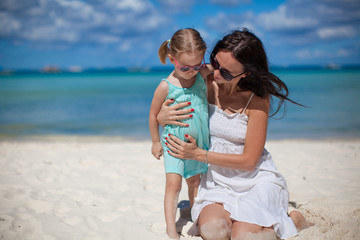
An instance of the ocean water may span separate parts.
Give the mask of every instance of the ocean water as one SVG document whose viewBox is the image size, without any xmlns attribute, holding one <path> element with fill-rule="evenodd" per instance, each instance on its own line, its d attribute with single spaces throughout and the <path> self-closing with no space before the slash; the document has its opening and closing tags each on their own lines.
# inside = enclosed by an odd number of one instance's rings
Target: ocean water
<svg viewBox="0 0 360 240">
<path fill-rule="evenodd" d="M 150 139 L 148 128 L 148 114 L 154 90 L 162 78 L 168 76 L 169 70 L 143 73 L 130 73 L 122 72 L 114 73 L 102 72 L 47 74 L 36 73 L 5 75 L 0 76 L 0 138 L 42 135 L 121 136 L 136 139 Z M 289 103 L 284 117 L 278 120 L 273 118 L 269 119 L 268 139 L 303 138 L 343 138 L 360 137 L 360 70 L 290 70 L 286 69 L 273 71 L 289 86 L 291 99 L 303 104 L 305 108 Z M 282 117 L 282 111 L 274 117 Z"/>
</svg>

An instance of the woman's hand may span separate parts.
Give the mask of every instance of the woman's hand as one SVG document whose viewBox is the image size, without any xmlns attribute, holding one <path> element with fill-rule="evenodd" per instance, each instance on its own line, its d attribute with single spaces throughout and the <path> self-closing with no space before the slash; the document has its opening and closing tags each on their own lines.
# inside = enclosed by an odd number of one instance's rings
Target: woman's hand
<svg viewBox="0 0 360 240">
<path fill-rule="evenodd" d="M 189 125 L 178 120 L 180 120 L 187 119 L 191 117 L 191 113 L 195 110 L 190 108 L 183 109 L 179 109 L 190 105 L 191 105 L 191 102 L 187 102 L 179 103 L 171 106 L 167 106 L 175 100 L 168 99 L 163 103 L 160 111 L 157 116 L 157 119 L 159 123 L 162 127 L 169 124 L 177 125 L 186 127 Z"/>
<path fill-rule="evenodd" d="M 189 135 L 185 135 L 185 138 L 190 142 L 186 142 L 181 140 L 173 135 L 168 134 L 170 135 L 166 139 L 168 148 L 172 151 L 168 151 L 169 154 L 177 158 L 184 159 L 188 159 L 199 160 L 198 158 L 200 155 L 201 149 L 197 147 L 196 141 L 193 137 Z"/>
</svg>

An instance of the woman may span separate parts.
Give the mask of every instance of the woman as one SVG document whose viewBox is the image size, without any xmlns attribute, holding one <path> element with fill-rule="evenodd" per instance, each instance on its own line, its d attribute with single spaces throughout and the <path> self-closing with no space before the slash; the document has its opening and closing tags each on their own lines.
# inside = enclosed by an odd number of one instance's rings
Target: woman
<svg viewBox="0 0 360 240">
<path fill-rule="evenodd" d="M 234 31 L 218 41 L 211 54 L 210 59 L 214 72 L 213 78 L 208 78 L 209 123 L 210 135 L 210 147 L 209 151 L 198 148 L 195 139 L 188 135 L 184 136 L 189 142 L 181 141 L 178 137 L 171 135 L 167 140 L 171 156 L 183 159 L 192 159 L 210 164 L 208 172 L 202 176 L 200 187 L 192 211 L 192 217 L 195 223 L 188 233 L 194 235 L 200 233 L 203 238 L 208 240 L 235 239 L 247 239 L 254 234 L 270 234 L 271 238 L 275 238 L 275 234 L 281 238 L 297 235 L 297 226 L 300 230 L 309 224 L 299 212 L 292 212 L 290 218 L 287 213 L 289 198 L 286 183 L 282 175 L 278 172 L 270 154 L 264 149 L 266 137 L 268 119 L 272 96 L 278 97 L 280 101 L 275 113 L 280 109 L 282 103 L 286 100 L 293 102 L 288 97 L 288 91 L 286 85 L 277 77 L 269 72 L 266 54 L 261 41 L 252 33 L 245 29 L 241 31 Z M 182 125 L 175 120 L 188 117 L 186 110 L 173 111 L 178 106 L 164 109 L 157 117 L 161 124 L 175 124 Z M 177 114 L 185 114 L 178 118 Z"/>
</svg>

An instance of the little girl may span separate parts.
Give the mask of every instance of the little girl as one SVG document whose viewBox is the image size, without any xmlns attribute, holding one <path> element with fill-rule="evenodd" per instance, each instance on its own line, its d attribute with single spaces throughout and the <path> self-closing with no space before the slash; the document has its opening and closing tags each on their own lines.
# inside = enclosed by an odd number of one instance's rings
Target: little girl
<svg viewBox="0 0 360 240">
<path fill-rule="evenodd" d="M 171 39 L 166 41 L 160 46 L 158 54 L 161 62 L 166 65 L 167 56 L 174 67 L 174 71 L 165 79 L 163 79 L 155 91 L 150 110 L 149 121 L 149 125 L 152 141 L 152 153 L 158 160 L 164 153 L 164 163 L 166 175 L 166 186 L 164 202 L 165 219 L 167 227 L 166 232 L 170 239 L 180 239 L 176 230 L 175 221 L 178 198 L 179 193 L 181 189 L 182 177 L 184 177 L 188 185 L 188 190 L 190 205 L 192 206 L 200 181 L 200 174 L 207 171 L 207 164 L 197 161 L 179 159 L 169 155 L 166 140 L 170 134 L 185 140 L 185 135 L 195 136 L 198 146 L 203 149 L 208 149 L 209 143 L 208 112 L 206 94 L 206 87 L 204 79 L 209 72 L 203 60 L 206 49 L 206 45 L 197 30 L 190 28 L 179 30 L 175 32 Z M 159 124 L 157 120 L 157 116 L 163 103 L 166 99 L 171 99 L 172 103 L 187 102 L 192 112 L 191 117 L 182 121 L 185 126 L 171 125 L 166 125 L 162 134 L 162 139 L 159 135 Z"/>
</svg>

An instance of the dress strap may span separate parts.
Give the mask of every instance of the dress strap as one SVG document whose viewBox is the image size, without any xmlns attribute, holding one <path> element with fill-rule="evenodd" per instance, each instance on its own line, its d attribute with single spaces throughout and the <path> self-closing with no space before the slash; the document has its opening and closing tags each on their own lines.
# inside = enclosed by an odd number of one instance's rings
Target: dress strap
<svg viewBox="0 0 360 240">
<path fill-rule="evenodd" d="M 171 83 L 165 78 L 164 78 L 160 80 L 167 82 L 169 84 Z"/>
<path fill-rule="evenodd" d="M 246 110 L 252 99 L 254 95 L 254 94 L 253 92 L 249 99 L 244 109 L 243 109 L 241 113 L 244 113 Z"/>
</svg>

